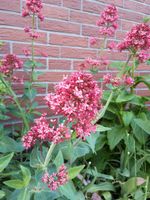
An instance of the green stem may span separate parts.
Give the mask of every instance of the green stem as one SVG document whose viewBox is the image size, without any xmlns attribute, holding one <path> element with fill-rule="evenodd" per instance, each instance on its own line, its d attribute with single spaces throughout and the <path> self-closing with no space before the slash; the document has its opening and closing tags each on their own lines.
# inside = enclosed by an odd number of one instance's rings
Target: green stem
<svg viewBox="0 0 150 200">
<path fill-rule="evenodd" d="M 32 61 L 34 61 L 34 38 L 32 38 Z M 33 13 L 32 20 L 32 32 L 34 32 L 35 20 L 35 16 Z M 31 82 L 33 82 L 33 72 L 35 67 L 36 66 L 32 65 L 31 78 Z"/>
<path fill-rule="evenodd" d="M 137 175 L 137 162 L 136 153 L 135 140 L 134 142 L 134 156 L 135 168 L 135 178 Z"/>
<path fill-rule="evenodd" d="M 103 117 L 107 109 L 107 107 L 108 107 L 113 96 L 114 92 L 112 91 L 105 105 L 99 112 L 97 115 L 96 119 L 91 123 L 96 124 L 97 122 L 98 121 Z"/>
<path fill-rule="evenodd" d="M 1 76 L 3 75 L 0 75 L 0 78 L 3 83 L 6 87 L 11 95 L 13 96 L 13 100 L 14 100 L 19 110 L 24 123 L 26 130 L 26 131 L 29 130 L 29 125 L 23 110 L 22 109 L 22 108 L 19 102 L 18 98 L 14 92 L 11 87 L 7 82 L 8 81 L 4 81 L 6 80 Z"/>
<path fill-rule="evenodd" d="M 149 183 L 149 176 L 147 176 L 145 188 L 145 191 L 144 200 L 147 200 L 148 187 Z"/>
<path fill-rule="evenodd" d="M 128 64 L 132 56 L 132 54 L 129 54 L 128 58 L 125 63 L 122 69 L 119 74 L 121 77 L 123 75 Z"/>
<path fill-rule="evenodd" d="M 46 168 L 51 158 L 52 153 L 56 145 L 53 143 L 52 143 L 49 149 L 44 162 L 43 167 L 44 168 Z"/>
<path fill-rule="evenodd" d="M 133 58 L 133 65 L 131 71 L 131 76 L 134 80 L 134 74 L 136 66 L 135 61 L 136 63 L 136 59 L 134 55 Z M 134 91 L 134 87 L 132 85 L 131 89 L 131 93 L 135 92 Z"/>
</svg>

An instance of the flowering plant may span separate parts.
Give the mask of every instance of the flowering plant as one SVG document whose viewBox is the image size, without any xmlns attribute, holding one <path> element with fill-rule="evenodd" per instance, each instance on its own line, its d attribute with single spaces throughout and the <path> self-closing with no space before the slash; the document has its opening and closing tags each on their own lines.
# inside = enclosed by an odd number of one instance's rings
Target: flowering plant
<svg viewBox="0 0 150 200">
<path fill-rule="evenodd" d="M 53 93 L 47 94 L 44 100 L 49 109 L 56 115 L 60 115 L 59 122 L 54 118 L 46 113 L 39 113 L 36 109 L 38 105 L 35 99 L 37 92 L 35 88 L 35 83 L 38 78 L 38 74 L 35 69 L 42 66 L 42 63 L 36 61 L 34 57 L 34 41 L 40 36 L 35 27 L 35 18 L 38 17 L 41 21 L 45 20 L 42 14 L 42 4 L 41 0 L 26 0 L 26 4 L 22 13 L 22 17 L 32 17 L 32 27 L 25 27 L 24 31 L 31 37 L 31 49 L 24 49 L 24 54 L 28 57 L 24 64 L 16 55 L 10 54 L 6 55 L 1 59 L 0 66 L 0 94 L 6 96 L 6 98 L 1 98 L 0 105 L 0 119 L 4 121 L 10 119 L 10 113 L 21 120 L 21 124 L 12 128 L 8 127 L 3 122 L 0 126 L 0 151 L 1 155 L 0 160 L 0 175 L 1 183 L 0 198 L 11 200 L 16 199 L 30 200 L 31 199 L 37 200 L 41 198 L 45 200 L 49 199 L 54 200 L 81 200 L 90 199 L 94 200 L 109 199 L 127 200 L 132 199 L 138 200 L 141 199 L 145 200 L 150 198 L 149 169 L 150 165 L 149 148 L 149 136 L 150 132 L 149 121 L 150 117 L 149 112 L 145 104 L 150 98 L 136 95 L 135 91 L 138 84 L 143 83 L 150 89 L 149 76 L 136 76 L 136 71 L 140 63 L 147 62 L 149 65 L 149 56 L 146 50 L 150 49 L 150 27 L 146 21 L 133 27 L 122 42 L 118 44 L 112 42 L 105 45 L 109 36 L 113 36 L 117 27 L 118 12 L 114 5 L 108 6 L 102 13 L 96 24 L 100 27 L 99 34 L 104 37 L 104 41 L 101 45 L 100 52 L 98 58 L 87 58 L 80 65 L 80 70 L 64 78 L 62 82 L 55 86 Z M 128 51 L 129 56 L 126 63 L 122 62 L 109 63 L 108 59 L 104 55 L 104 48 L 108 48 L 112 51 Z M 29 81 L 24 82 L 24 93 L 20 98 L 13 89 L 13 83 L 23 81 L 14 75 L 16 70 L 21 68 L 25 68 Z M 95 78 L 102 66 L 106 66 L 107 72 L 102 79 L 96 81 Z M 90 42 L 91 45 L 96 45 L 98 41 L 98 37 L 91 37 Z M 110 68 L 113 67 L 119 69 L 115 76 L 111 74 Z"/>
</svg>

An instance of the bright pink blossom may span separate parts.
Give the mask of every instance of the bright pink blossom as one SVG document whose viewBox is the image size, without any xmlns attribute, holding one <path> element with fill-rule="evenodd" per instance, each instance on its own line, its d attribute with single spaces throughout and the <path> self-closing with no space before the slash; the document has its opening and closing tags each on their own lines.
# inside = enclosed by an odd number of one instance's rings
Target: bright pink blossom
<svg viewBox="0 0 150 200">
<path fill-rule="evenodd" d="M 135 51 L 140 50 L 146 50 L 150 48 L 150 26 L 148 24 L 144 23 L 136 25 L 130 30 L 132 31 L 128 32 L 123 42 L 122 42 L 118 44 L 118 48 L 120 51 L 128 49 L 135 50 Z"/>
<path fill-rule="evenodd" d="M 145 51 L 143 50 L 137 54 L 137 57 L 140 63 L 142 63 L 149 59 L 150 55 Z"/>
<path fill-rule="evenodd" d="M 25 56 L 29 56 L 31 54 L 30 50 L 26 49 L 28 48 L 23 48 L 23 52 Z"/>
<path fill-rule="evenodd" d="M 90 43 L 91 45 L 95 45 L 97 43 L 97 39 L 95 37 L 91 37 L 90 39 Z"/>
<path fill-rule="evenodd" d="M 50 175 L 46 172 L 43 176 L 42 178 L 42 182 L 46 183 L 49 189 L 53 191 L 55 190 L 62 185 L 66 184 L 68 181 L 68 174 L 66 166 L 64 164 L 59 167 L 61 168 L 59 168 L 57 173 L 54 173 Z"/>
<path fill-rule="evenodd" d="M 29 16 L 30 14 L 32 15 L 34 14 L 35 16 L 35 13 L 42 22 L 44 19 L 43 15 L 42 15 L 41 11 L 43 7 L 42 2 L 41 0 L 26 0 L 26 5 L 23 9 L 22 14 L 23 17 Z"/>
<path fill-rule="evenodd" d="M 114 50 L 116 48 L 116 44 L 113 40 L 112 42 L 109 42 L 107 46 L 110 50 Z"/>
<path fill-rule="evenodd" d="M 106 84 L 111 84 L 112 76 L 109 72 L 108 74 L 107 74 L 103 76 L 103 83 Z"/>
<path fill-rule="evenodd" d="M 114 35 L 115 30 L 119 27 L 118 26 L 116 22 L 116 21 L 118 18 L 118 13 L 116 7 L 113 5 L 109 5 L 102 13 L 99 19 L 96 24 L 101 27 L 99 31 L 101 35 L 107 36 L 111 36 Z"/>
<path fill-rule="evenodd" d="M 79 72 L 75 72 L 69 77 L 64 78 L 63 82 L 59 83 L 55 88 L 55 93 L 51 93 L 47 95 L 45 99 L 46 99 L 48 105 L 51 109 L 55 111 L 56 114 L 60 114 L 65 116 L 68 123 L 73 121 L 73 125 L 72 128 L 76 131 L 77 137 L 79 137 L 85 139 L 91 132 L 95 131 L 95 127 L 92 123 L 92 121 L 95 117 L 98 111 L 101 106 L 100 101 L 102 93 L 97 84 L 93 79 L 92 75 L 87 73 Z"/>
<path fill-rule="evenodd" d="M 131 77 L 126 76 L 125 75 L 124 80 L 125 85 L 130 86 L 132 86 L 134 83 L 134 79 Z"/>
<path fill-rule="evenodd" d="M 0 67 L 0 72 L 6 75 L 7 76 L 12 75 L 13 71 L 14 70 L 19 69 L 23 67 L 23 63 L 16 55 L 12 54 L 9 54 L 5 55 L 1 61 L 2 63 Z"/>
<path fill-rule="evenodd" d="M 61 123 L 58 127 L 52 126 L 54 127 L 50 127 L 48 122 L 46 118 L 46 114 L 44 113 L 41 117 L 35 120 L 35 124 L 26 135 L 23 136 L 22 140 L 23 146 L 27 149 L 28 149 L 34 146 L 37 140 L 42 141 L 48 141 L 52 142 L 56 144 L 64 141 L 65 140 L 70 139 L 70 135 L 69 130 L 67 127 L 62 124 Z"/>
</svg>

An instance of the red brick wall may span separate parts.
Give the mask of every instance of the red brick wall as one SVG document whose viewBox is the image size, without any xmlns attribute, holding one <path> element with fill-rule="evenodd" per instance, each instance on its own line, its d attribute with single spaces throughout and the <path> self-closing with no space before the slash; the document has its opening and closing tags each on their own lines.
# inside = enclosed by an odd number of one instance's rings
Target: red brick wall
<svg viewBox="0 0 150 200">
<path fill-rule="evenodd" d="M 117 6 L 119 13 L 119 28 L 115 36 L 115 40 L 118 41 L 122 39 L 127 31 L 132 27 L 132 25 L 140 22 L 144 16 L 147 16 L 150 12 L 150 0 L 43 0 L 44 4 L 44 8 L 43 13 L 46 19 L 42 23 L 37 20 L 36 25 L 42 37 L 36 41 L 36 58 L 40 60 L 44 63 L 44 67 L 40 70 L 44 72 L 40 77 L 39 81 L 48 85 L 40 90 L 37 98 L 40 102 L 41 109 L 45 108 L 44 107 L 42 98 L 47 92 L 51 90 L 52 86 L 62 80 L 63 75 L 71 72 L 77 69 L 77 65 L 86 57 L 95 57 L 98 53 L 98 48 L 91 47 L 89 43 L 89 36 L 93 36 L 97 34 L 98 30 L 94 22 L 99 18 L 99 14 L 108 4 L 113 3 Z M 21 58 L 25 58 L 23 54 L 22 48 L 30 45 L 30 40 L 24 32 L 23 30 L 25 25 L 30 25 L 30 18 L 22 18 L 21 15 L 23 0 L 0 0 L 0 40 L 5 41 L 5 45 L 0 53 L 2 55 L 8 52 L 18 54 Z M 113 53 L 109 53 L 109 60 L 125 60 L 127 57 L 127 53 L 121 53 L 115 52 Z M 142 66 L 138 72 L 139 73 L 148 73 L 150 69 L 146 66 Z M 143 94 L 148 94 L 148 90 L 142 86 L 136 92 Z M 41 49 L 49 54 L 49 58 L 41 57 L 39 53 Z M 101 75 L 107 70 L 103 68 L 99 75 Z M 19 93 L 22 86 L 17 87 Z"/>
</svg>

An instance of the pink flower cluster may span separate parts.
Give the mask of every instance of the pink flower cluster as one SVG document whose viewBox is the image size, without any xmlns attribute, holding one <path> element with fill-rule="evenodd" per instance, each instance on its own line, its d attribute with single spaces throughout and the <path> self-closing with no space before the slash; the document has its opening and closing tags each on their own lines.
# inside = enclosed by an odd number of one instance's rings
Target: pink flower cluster
<svg viewBox="0 0 150 200">
<path fill-rule="evenodd" d="M 51 188 L 49 189 L 53 191 L 55 190 L 62 185 L 66 184 L 68 180 L 68 174 L 66 166 L 64 164 L 62 165 L 61 165 L 57 173 L 54 173 L 50 175 L 47 172 L 43 175 L 42 179 L 42 183 L 43 182 L 47 184 L 48 188 Z"/>
<path fill-rule="evenodd" d="M 13 74 L 13 70 L 22 68 L 23 67 L 23 63 L 16 55 L 12 54 L 8 54 L 6 55 L 5 55 L 1 61 L 0 72 L 7 76 L 9 76 Z"/>
<path fill-rule="evenodd" d="M 114 77 L 109 73 L 103 76 L 103 83 L 106 84 L 110 84 L 115 87 L 118 87 L 122 85 L 131 86 L 134 84 L 134 80 L 130 77 L 126 76 L 126 75 L 121 78 L 117 77 Z"/>
<path fill-rule="evenodd" d="M 33 39 L 37 39 L 41 36 L 40 35 L 38 32 L 34 31 L 33 31 L 28 27 L 26 27 L 25 26 L 24 31 L 29 34 L 29 36 Z"/>
<path fill-rule="evenodd" d="M 100 67 L 105 66 L 106 66 L 110 63 L 109 62 L 105 57 L 102 57 L 101 60 L 94 59 L 90 58 L 86 58 L 84 62 L 80 64 L 80 68 L 81 70 L 86 69 L 97 69 L 97 71 Z"/>
<path fill-rule="evenodd" d="M 24 17 L 31 15 L 30 14 L 34 15 L 32 14 L 36 14 L 41 21 L 45 20 L 44 19 L 43 15 L 42 15 L 41 11 L 43 7 L 42 2 L 41 0 L 26 0 L 26 6 L 23 10 L 22 15 Z"/>
<path fill-rule="evenodd" d="M 120 51 L 128 49 L 136 51 L 139 50 L 146 50 L 150 48 L 150 27 L 149 25 L 145 23 L 140 23 L 142 24 L 139 24 L 133 27 L 130 32 L 128 32 L 123 42 L 122 42 L 118 44 L 118 48 Z"/>
<path fill-rule="evenodd" d="M 144 50 L 140 51 L 137 55 L 137 58 L 140 63 L 142 63 L 146 61 L 150 58 L 150 55 L 145 51 Z"/>
<path fill-rule="evenodd" d="M 97 84 L 93 79 L 92 75 L 87 73 L 79 72 L 75 72 L 69 77 L 64 78 L 63 82 L 57 85 L 55 89 L 55 93 L 51 93 L 45 98 L 49 107 L 57 113 L 55 114 L 60 114 L 65 116 L 68 123 L 72 122 L 73 124 L 72 128 L 76 131 L 77 137 L 84 139 L 93 131 L 95 131 L 95 127 L 92 123 L 92 121 L 95 117 L 98 111 L 101 106 L 100 101 L 102 93 Z"/>
<path fill-rule="evenodd" d="M 51 127 L 50 127 L 48 122 L 46 118 L 46 114 L 44 113 L 41 117 L 35 120 L 35 124 L 26 135 L 25 134 L 22 139 L 23 147 L 24 145 L 25 149 L 28 149 L 34 146 L 37 140 L 44 141 L 48 141 L 52 142 L 56 144 L 64 141 L 65 140 L 70 138 L 69 129 L 65 126 L 62 124 L 61 124 L 56 128 L 55 126 Z"/>
<path fill-rule="evenodd" d="M 100 30 L 100 34 L 106 36 L 110 36 L 114 35 L 115 30 L 119 27 L 118 26 L 116 22 L 117 18 L 118 20 L 118 15 L 117 8 L 113 5 L 109 5 L 102 13 L 98 21 L 97 20 L 97 25 L 101 27 Z"/>
</svg>

